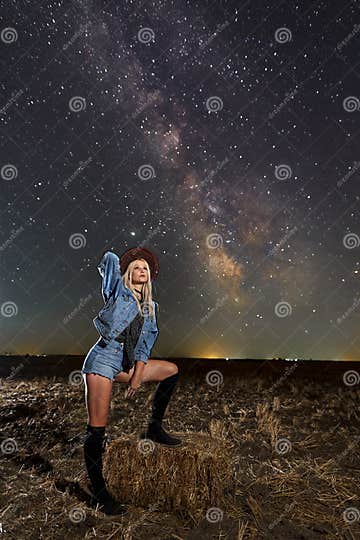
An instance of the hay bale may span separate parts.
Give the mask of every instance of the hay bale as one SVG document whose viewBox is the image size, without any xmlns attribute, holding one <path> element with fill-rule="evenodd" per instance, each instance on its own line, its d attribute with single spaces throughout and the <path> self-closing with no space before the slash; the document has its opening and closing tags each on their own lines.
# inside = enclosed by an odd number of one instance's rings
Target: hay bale
<svg viewBox="0 0 360 540">
<path fill-rule="evenodd" d="M 136 435 L 124 436 L 109 443 L 104 456 L 104 474 L 109 490 L 114 497 L 121 502 L 143 507 L 154 505 L 156 509 L 170 512 L 174 510 L 189 516 L 203 515 L 211 506 L 225 510 L 228 502 L 232 501 L 235 487 L 231 459 L 232 455 L 230 442 L 203 432 L 181 432 L 174 435 L 182 439 L 184 445 L 173 448 L 158 444 L 148 439 L 138 439 Z"/>
</svg>

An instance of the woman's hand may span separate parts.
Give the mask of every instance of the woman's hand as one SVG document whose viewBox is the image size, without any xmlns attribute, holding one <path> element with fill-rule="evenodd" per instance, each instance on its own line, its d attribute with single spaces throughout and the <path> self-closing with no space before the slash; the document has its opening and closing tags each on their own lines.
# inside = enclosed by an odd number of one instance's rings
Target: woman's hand
<svg viewBox="0 0 360 540">
<path fill-rule="evenodd" d="M 135 394 L 139 389 L 141 385 L 141 376 L 140 376 L 134 372 L 129 382 L 130 383 L 128 388 L 127 389 L 125 394 L 125 398 L 132 397 L 135 395 Z"/>
</svg>

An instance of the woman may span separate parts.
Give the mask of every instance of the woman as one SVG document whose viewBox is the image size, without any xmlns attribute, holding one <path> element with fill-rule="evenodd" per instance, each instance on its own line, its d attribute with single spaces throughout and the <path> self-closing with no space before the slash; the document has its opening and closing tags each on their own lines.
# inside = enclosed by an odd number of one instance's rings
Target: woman
<svg viewBox="0 0 360 540">
<path fill-rule="evenodd" d="M 97 267 L 102 279 L 102 294 L 105 304 L 93 321 L 100 335 L 99 339 L 90 349 L 84 361 L 82 369 L 85 386 L 85 395 L 88 417 L 84 447 L 85 463 L 94 494 L 90 503 L 94 506 L 98 504 L 106 514 L 118 514 L 126 512 L 126 507 L 117 503 L 107 491 L 102 472 L 102 454 L 105 450 L 106 440 L 105 430 L 107 423 L 113 382 L 129 383 L 125 398 L 133 397 L 139 389 L 142 382 L 159 381 L 153 400 L 151 418 L 146 431 L 141 434 L 141 438 L 148 438 L 156 442 L 170 446 L 177 446 L 183 442 L 179 439 L 172 437 L 161 428 L 164 414 L 178 379 L 178 367 L 172 362 L 149 359 L 150 353 L 158 334 L 156 319 L 156 308 L 158 304 L 152 300 L 152 282 L 158 275 L 158 261 L 154 254 L 145 248 L 133 248 L 126 251 L 120 259 L 114 252 L 106 251 Z"/>
</svg>

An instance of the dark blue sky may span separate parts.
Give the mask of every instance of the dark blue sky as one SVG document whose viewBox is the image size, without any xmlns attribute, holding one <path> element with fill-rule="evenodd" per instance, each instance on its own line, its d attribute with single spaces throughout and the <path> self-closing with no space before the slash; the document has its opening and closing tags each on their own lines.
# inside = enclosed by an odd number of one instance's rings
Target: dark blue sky
<svg viewBox="0 0 360 540">
<path fill-rule="evenodd" d="M 359 214 L 360 6 L 355 2 L 176 2 L 7 2 L 2 10 L 1 37 L 1 244 L 1 352 L 85 354 L 98 336 L 92 321 L 102 305 L 100 276 L 95 269 L 105 248 L 120 254 L 128 248 L 142 244 L 157 253 L 160 265 L 159 279 L 154 283 L 154 298 L 160 303 L 159 336 L 151 355 L 192 357 L 360 359 L 359 320 L 360 221 Z"/>
</svg>

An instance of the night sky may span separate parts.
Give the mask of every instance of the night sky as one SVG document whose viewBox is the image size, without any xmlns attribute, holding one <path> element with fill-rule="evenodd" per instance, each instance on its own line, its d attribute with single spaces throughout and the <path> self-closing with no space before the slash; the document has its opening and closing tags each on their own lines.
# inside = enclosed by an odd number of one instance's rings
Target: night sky
<svg viewBox="0 0 360 540">
<path fill-rule="evenodd" d="M 1 352 L 16 354 L 85 354 L 99 337 L 92 321 L 102 306 L 101 279 L 96 267 L 104 250 L 111 249 L 120 256 L 127 248 L 142 245 L 157 253 L 160 266 L 159 279 L 153 283 L 153 298 L 159 302 L 159 335 L 151 356 L 176 357 L 360 359 L 359 317 L 360 223 L 359 215 L 360 127 L 360 2 L 176 1 L 81 1 L 65 2 L 3 1 L 1 25 L 1 276 Z"/>
</svg>

